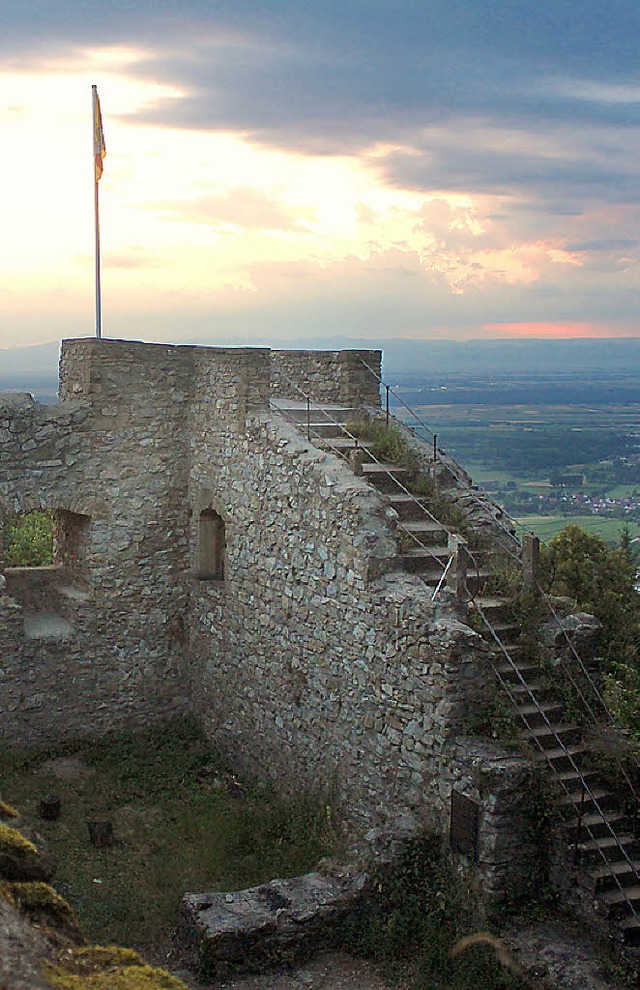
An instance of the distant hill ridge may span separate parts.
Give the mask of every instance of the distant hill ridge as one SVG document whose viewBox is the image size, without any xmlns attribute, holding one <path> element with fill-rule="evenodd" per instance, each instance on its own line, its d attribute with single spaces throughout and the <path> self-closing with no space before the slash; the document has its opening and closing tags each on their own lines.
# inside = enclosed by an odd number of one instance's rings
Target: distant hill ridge
<svg viewBox="0 0 640 990">
<path fill-rule="evenodd" d="M 383 339 L 367 340 L 345 336 L 327 336 L 322 338 L 287 340 L 280 339 L 258 340 L 198 340 L 179 342 L 189 344 L 287 347 L 293 349 L 321 349 L 336 350 L 348 347 L 377 347 L 384 351 L 384 371 L 387 376 L 408 373 L 423 377 L 442 374 L 561 374 L 585 375 L 590 373 L 631 374 L 640 370 L 640 338 L 576 338 L 568 340 L 528 339 L 495 339 L 460 341 L 449 340 Z M 56 394 L 59 342 L 50 342 L 34 346 L 0 349 L 0 389 L 23 389 L 50 400 Z"/>
</svg>

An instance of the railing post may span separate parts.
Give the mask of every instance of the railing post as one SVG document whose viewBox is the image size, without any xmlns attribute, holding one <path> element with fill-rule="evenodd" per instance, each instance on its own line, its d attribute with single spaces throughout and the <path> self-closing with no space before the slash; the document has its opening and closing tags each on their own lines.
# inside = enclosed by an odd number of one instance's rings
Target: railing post
<svg viewBox="0 0 640 990">
<path fill-rule="evenodd" d="M 385 384 L 386 396 L 386 425 L 388 428 L 390 415 L 389 404 L 389 400 L 390 386 Z"/>
<path fill-rule="evenodd" d="M 529 590 L 535 590 L 538 586 L 539 580 L 540 542 L 539 538 L 532 534 L 524 534 L 522 540 L 522 564 L 523 584 Z"/>
<path fill-rule="evenodd" d="M 469 555 L 466 542 L 463 538 L 455 534 L 449 534 L 448 539 L 448 549 L 451 551 L 452 561 L 447 580 L 447 586 L 455 593 L 457 600 L 464 600 L 467 590 L 467 578 L 469 559 Z"/>
<path fill-rule="evenodd" d="M 437 459 L 437 434 L 433 434 L 433 460 L 434 464 L 436 463 Z"/>
</svg>

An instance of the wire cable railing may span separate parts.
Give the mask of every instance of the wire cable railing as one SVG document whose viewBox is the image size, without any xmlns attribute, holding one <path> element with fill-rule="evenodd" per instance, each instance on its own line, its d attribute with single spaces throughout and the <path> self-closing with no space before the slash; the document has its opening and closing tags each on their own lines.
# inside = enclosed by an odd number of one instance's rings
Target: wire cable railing
<svg viewBox="0 0 640 990">
<path fill-rule="evenodd" d="M 438 555 L 398 518 L 397 526 L 404 536 L 410 540 L 430 557 L 441 573 L 432 597 L 434 601 L 443 585 L 451 566 L 456 547 L 460 541 L 459 535 L 450 530 L 446 525 L 428 510 L 423 501 L 416 497 L 404 483 L 397 472 L 405 469 L 396 469 L 396 473 L 377 457 L 371 448 L 332 415 L 325 405 L 315 402 L 294 382 L 286 376 L 283 376 L 290 386 L 303 398 L 307 414 L 307 437 L 311 441 L 314 430 L 310 418 L 311 411 L 322 414 L 325 421 L 339 428 L 342 436 L 352 441 L 356 449 L 361 451 L 369 458 L 371 463 L 377 464 L 393 481 L 399 491 L 409 498 L 422 515 L 448 536 L 448 552 L 446 564 Z M 316 438 L 338 455 L 344 454 L 344 449 L 332 442 L 332 438 L 323 436 L 315 430 Z M 466 551 L 479 582 L 480 568 L 474 554 L 465 546 Z M 278 411 L 297 426 L 301 425 L 295 418 L 287 414 L 288 410 L 282 404 L 276 404 Z"/>
<path fill-rule="evenodd" d="M 428 433 L 434 442 L 434 450 L 438 450 L 448 458 L 446 466 L 460 483 L 465 484 L 469 495 L 483 505 L 469 484 L 471 479 L 451 454 L 446 452 L 440 445 L 436 445 L 437 435 L 388 383 L 384 382 L 382 376 L 360 357 L 361 362 L 386 391 L 386 407 L 385 412 L 387 423 L 390 419 L 389 394 L 403 407 L 422 429 Z M 537 588 L 540 598 L 552 619 L 559 629 L 582 673 L 597 699 L 609 726 L 621 734 L 621 730 L 595 681 L 575 647 L 546 593 L 537 584 Z M 598 717 L 567 665 L 565 669 L 579 695 L 585 710 L 595 728 L 599 730 L 603 729 L 602 721 Z M 620 762 L 619 770 L 629 789 L 637 807 L 638 803 L 637 791 L 624 768 Z M 520 556 L 512 553 L 490 533 L 489 536 L 502 552 L 506 552 L 520 562 Z M 531 530 L 515 520 L 510 520 L 531 536 L 536 536 Z M 494 504 L 488 493 L 480 489 L 491 504 Z M 636 763 L 640 772 L 640 764 Z M 515 533 L 514 540 L 518 542 Z"/>
<path fill-rule="evenodd" d="M 498 506 L 489 495 L 481 486 L 477 485 L 475 491 L 470 485 L 471 480 L 468 475 L 452 454 L 444 448 L 438 440 L 438 435 L 423 420 L 382 377 L 379 373 L 360 356 L 360 361 L 364 366 L 376 379 L 381 387 L 385 389 L 386 399 L 384 415 L 388 424 L 390 417 L 389 395 L 393 396 L 397 403 L 405 409 L 419 429 L 423 430 L 430 438 L 435 456 L 439 455 L 446 459 L 445 466 L 461 485 L 466 489 L 468 493 L 482 508 L 486 510 L 486 503 L 476 494 L 479 490 L 487 501 L 512 523 L 514 531 L 518 522 L 511 518 L 502 507 Z M 504 531 L 513 541 L 518 546 L 519 542 L 515 533 L 505 527 Z"/>
<path fill-rule="evenodd" d="M 634 918 L 639 919 L 638 911 L 626 888 L 611 865 L 589 822 L 584 820 L 582 810 L 585 794 L 624 861 L 637 878 L 634 864 L 587 779 L 555 728 L 479 602 L 474 600 L 474 607 L 525 693 L 580 784 L 582 796 L 576 831 L 575 846 L 577 851 L 582 829 L 593 842 L 593 849 L 598 854 Z M 360 449 L 386 472 L 398 488 L 413 500 L 423 514 L 446 533 L 451 542 L 459 538 L 428 510 L 422 501 L 416 498 L 389 466 L 380 461 L 361 439 L 351 432 L 346 425 L 331 415 L 325 404 L 313 402 L 295 382 L 288 380 L 290 384 L 305 401 L 307 413 L 307 433 L 309 441 L 316 425 L 311 423 L 311 409 L 340 430 L 341 435 L 353 441 L 356 449 Z M 548 607 L 600 702 L 604 711 L 610 715 L 601 694 L 546 595 L 542 594 L 541 599 Z M 449 555 L 446 565 L 420 540 L 398 520 L 398 527 L 419 546 L 434 558 L 442 572 L 433 594 L 434 600 L 446 580 L 454 559 L 453 553 Z M 528 719 L 520 712 L 519 703 L 496 664 L 491 662 L 498 681 L 527 729 L 531 730 Z M 568 798 L 572 800 L 572 792 L 558 772 L 537 734 L 533 732 L 531 737 L 557 778 L 558 782 Z M 571 680 L 582 701 L 591 721 L 597 728 L 602 729 L 601 723 L 581 688 L 571 675 Z M 331 437 L 323 437 L 315 430 L 317 438 L 336 453 L 344 455 L 344 447 L 334 444 Z M 299 427 L 301 422 L 292 417 L 287 417 L 287 409 L 278 404 L 278 411 Z M 635 789 L 624 769 L 623 775 L 636 801 Z M 479 569 L 472 554 L 465 548 L 476 568 L 479 583 Z"/>
<path fill-rule="evenodd" d="M 637 871 L 633 862 L 610 820 L 578 764 L 542 708 L 518 666 L 510 655 L 509 651 L 481 606 L 476 603 L 476 609 L 491 633 L 502 655 L 507 661 L 511 670 L 536 709 L 571 769 L 580 783 L 583 794 L 587 795 L 591 803 L 616 847 L 621 858 L 637 877 Z M 597 843 L 597 838 L 588 822 L 582 820 L 578 823 L 587 833 L 594 844 L 594 850 L 598 853 L 625 901 L 630 912 L 639 921 L 640 915 L 626 888 L 611 865 L 604 851 Z M 558 773 L 556 766 L 548 757 L 548 753 L 535 733 L 531 736 L 555 776 L 559 785 L 568 797 L 572 798 L 572 793 L 566 782 Z M 515 708 L 519 713 L 519 703 L 496 664 L 492 662 L 494 673 Z M 525 725 L 530 728 L 526 718 L 520 715 Z M 576 848 L 581 837 L 576 834 Z"/>
</svg>

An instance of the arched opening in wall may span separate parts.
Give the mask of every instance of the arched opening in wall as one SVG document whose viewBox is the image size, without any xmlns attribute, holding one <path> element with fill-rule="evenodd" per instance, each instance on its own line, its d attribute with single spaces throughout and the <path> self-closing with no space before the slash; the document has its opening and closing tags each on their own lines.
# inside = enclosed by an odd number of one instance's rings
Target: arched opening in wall
<svg viewBox="0 0 640 990">
<path fill-rule="evenodd" d="M 29 512 L 16 514 L 5 519 L 2 529 L 2 561 L 5 568 L 36 567 L 44 567 L 52 565 L 54 561 L 53 538 L 54 520 L 53 513 L 49 510 L 36 509 Z"/>
<path fill-rule="evenodd" d="M 226 548 L 224 520 L 216 511 L 209 507 L 200 512 L 199 518 L 198 541 L 198 568 L 197 575 L 202 580 L 224 580 L 225 572 L 225 554 Z"/>
<path fill-rule="evenodd" d="M 87 553 L 90 529 L 91 516 L 62 509 L 57 509 L 54 514 L 53 537 L 53 555 L 55 563 L 61 566 L 70 579 L 81 580 L 87 575 Z"/>
</svg>

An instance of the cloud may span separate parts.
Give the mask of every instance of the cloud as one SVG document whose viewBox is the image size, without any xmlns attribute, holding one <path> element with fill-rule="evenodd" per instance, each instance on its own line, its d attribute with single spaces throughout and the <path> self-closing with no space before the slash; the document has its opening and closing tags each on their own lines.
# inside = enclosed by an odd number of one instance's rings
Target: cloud
<svg viewBox="0 0 640 990">
<path fill-rule="evenodd" d="M 155 204 L 155 208 L 160 210 L 175 220 L 216 226 L 229 225 L 247 230 L 264 231 L 294 231 L 298 233 L 310 230 L 308 224 L 317 218 L 315 211 L 308 207 L 294 207 L 262 191 L 250 186 L 240 186 L 221 193 L 204 196 L 191 202 Z"/>
</svg>

